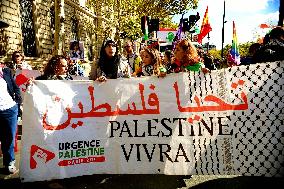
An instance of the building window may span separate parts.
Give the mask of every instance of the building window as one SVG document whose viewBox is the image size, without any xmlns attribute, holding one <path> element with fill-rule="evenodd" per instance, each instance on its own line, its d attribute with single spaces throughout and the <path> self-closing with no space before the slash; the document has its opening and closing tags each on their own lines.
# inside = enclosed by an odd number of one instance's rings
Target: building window
<svg viewBox="0 0 284 189">
<path fill-rule="evenodd" d="M 50 8 L 50 21 L 51 35 L 51 39 L 53 45 L 55 43 L 54 39 L 55 33 L 55 8 L 56 7 L 52 6 Z"/>
<path fill-rule="evenodd" d="M 77 40 L 75 41 L 79 40 L 78 33 L 78 26 L 79 24 L 77 19 L 73 17 L 71 19 L 71 28 L 72 36 L 71 36 L 73 40 Z"/>
<path fill-rule="evenodd" d="M 35 57 L 36 55 L 36 50 L 35 33 L 33 21 L 32 9 L 33 5 L 31 0 L 19 0 L 20 6 L 21 21 L 21 25 L 23 41 L 23 48 L 25 56 L 30 57 Z"/>
</svg>

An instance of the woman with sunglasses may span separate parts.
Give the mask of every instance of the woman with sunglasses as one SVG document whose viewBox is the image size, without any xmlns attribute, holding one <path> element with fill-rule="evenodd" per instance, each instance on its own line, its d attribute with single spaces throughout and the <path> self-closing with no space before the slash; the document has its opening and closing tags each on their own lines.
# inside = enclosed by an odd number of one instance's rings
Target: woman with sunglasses
<svg viewBox="0 0 284 189">
<path fill-rule="evenodd" d="M 20 51 L 14 51 L 12 55 L 12 63 L 14 63 L 10 67 L 12 70 L 12 72 L 15 80 L 19 74 L 21 74 L 23 69 L 32 70 L 32 67 L 24 60 L 24 56 L 22 52 Z M 21 120 L 22 114 L 22 104 L 18 104 L 18 119 Z M 24 97 L 22 93 L 22 98 Z"/>
<path fill-rule="evenodd" d="M 14 51 L 12 55 L 13 66 L 14 70 L 19 69 L 25 69 L 32 70 L 32 68 L 26 61 L 25 63 L 24 56 L 20 51 Z"/>
<path fill-rule="evenodd" d="M 107 39 L 103 44 L 100 53 L 100 57 L 98 61 L 92 65 L 92 67 L 89 78 L 92 80 L 96 80 L 102 82 L 107 80 L 107 79 L 128 78 L 130 77 L 130 68 L 127 62 L 123 61 L 117 50 L 117 46 L 116 42 L 110 39 Z"/>
</svg>

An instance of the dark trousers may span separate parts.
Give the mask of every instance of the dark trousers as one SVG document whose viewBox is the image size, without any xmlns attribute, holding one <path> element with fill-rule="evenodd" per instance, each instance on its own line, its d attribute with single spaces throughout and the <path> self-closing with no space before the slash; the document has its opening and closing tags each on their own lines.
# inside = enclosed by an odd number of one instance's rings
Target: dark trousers
<svg viewBox="0 0 284 189">
<path fill-rule="evenodd" d="M 0 109 L 0 132 L 1 148 L 3 155 L 3 164 L 4 166 L 8 166 L 10 162 L 15 160 L 14 148 L 16 131 L 17 129 L 17 120 L 18 110 L 18 106 L 16 103 L 16 105 L 9 109 L 1 111 Z"/>
</svg>

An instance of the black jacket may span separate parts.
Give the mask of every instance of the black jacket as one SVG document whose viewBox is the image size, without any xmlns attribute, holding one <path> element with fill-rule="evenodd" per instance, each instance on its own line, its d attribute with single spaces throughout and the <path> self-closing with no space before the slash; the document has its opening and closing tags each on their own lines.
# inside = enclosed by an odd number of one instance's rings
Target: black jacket
<svg viewBox="0 0 284 189">
<path fill-rule="evenodd" d="M 15 82 L 14 77 L 13 79 L 12 73 L 10 68 L 3 68 L 3 79 L 6 81 L 7 85 L 8 92 L 13 99 L 16 103 L 21 104 L 22 102 L 21 94 L 20 93 L 20 89 Z"/>
<path fill-rule="evenodd" d="M 283 40 L 273 39 L 263 46 L 253 55 L 252 62 L 254 63 L 269 62 L 280 61 L 284 60 L 284 42 Z"/>
<path fill-rule="evenodd" d="M 35 80 L 73 80 L 72 76 L 68 74 L 69 75 L 67 75 L 64 77 L 53 75 L 42 75 L 35 78 Z"/>
</svg>

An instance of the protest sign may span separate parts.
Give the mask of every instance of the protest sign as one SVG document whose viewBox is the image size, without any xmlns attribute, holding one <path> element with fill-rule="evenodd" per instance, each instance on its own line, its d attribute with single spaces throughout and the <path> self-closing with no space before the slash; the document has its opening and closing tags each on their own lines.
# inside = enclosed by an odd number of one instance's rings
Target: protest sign
<svg viewBox="0 0 284 189">
<path fill-rule="evenodd" d="M 23 128 L 20 175 L 24 182 L 58 179 L 95 174 L 158 174 L 179 175 L 236 174 L 262 176 L 283 176 L 283 126 L 284 66 L 283 62 L 249 65 L 213 71 L 208 74 L 197 72 L 170 74 L 163 78 L 149 77 L 109 80 L 103 83 L 92 81 L 36 81 L 26 94 L 24 105 Z"/>
</svg>

